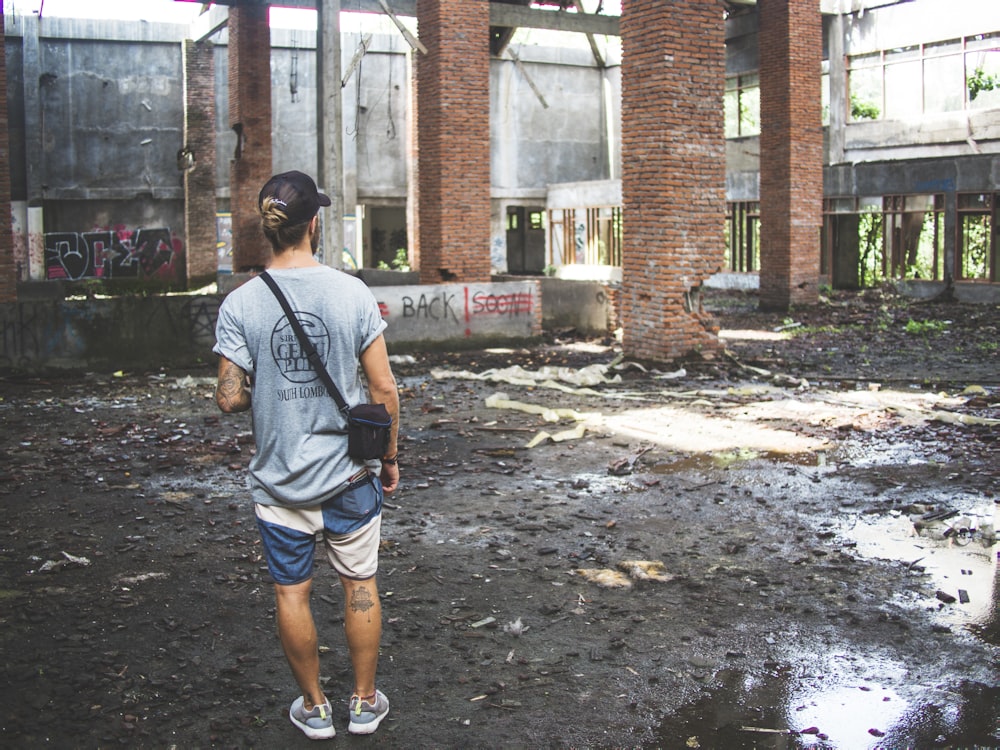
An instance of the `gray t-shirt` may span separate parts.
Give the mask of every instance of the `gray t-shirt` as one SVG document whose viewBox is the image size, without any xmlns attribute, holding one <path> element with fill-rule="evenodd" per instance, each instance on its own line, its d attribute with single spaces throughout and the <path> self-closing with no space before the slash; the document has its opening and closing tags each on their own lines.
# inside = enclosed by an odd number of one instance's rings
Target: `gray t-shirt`
<svg viewBox="0 0 1000 750">
<path fill-rule="evenodd" d="M 214 351 L 245 370 L 252 377 L 252 414 L 256 452 L 249 464 L 248 484 L 254 501 L 266 505 L 313 506 L 337 494 L 364 465 L 347 456 L 346 419 L 301 350 L 300 345 L 276 298 L 262 280 L 255 277 L 229 294 L 220 306 Z M 329 267 L 270 270 L 349 406 L 368 401 L 358 357 L 387 328 L 374 296 L 361 280 Z M 377 474 L 380 464 L 377 460 L 368 463 Z"/>
</svg>

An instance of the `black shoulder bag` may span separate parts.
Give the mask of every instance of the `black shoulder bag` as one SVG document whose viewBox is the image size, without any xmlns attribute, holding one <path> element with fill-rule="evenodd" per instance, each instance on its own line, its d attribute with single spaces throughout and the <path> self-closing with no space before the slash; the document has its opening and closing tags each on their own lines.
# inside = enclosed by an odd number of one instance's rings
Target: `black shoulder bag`
<svg viewBox="0 0 1000 750">
<path fill-rule="evenodd" d="M 307 336 L 284 295 L 270 274 L 265 271 L 259 276 L 269 287 L 279 302 L 298 340 L 310 363 L 321 379 L 347 420 L 348 428 L 348 454 L 355 459 L 364 460 L 382 458 L 388 446 L 392 418 L 383 404 L 363 404 L 349 407 L 330 375 L 311 340 Z"/>
</svg>

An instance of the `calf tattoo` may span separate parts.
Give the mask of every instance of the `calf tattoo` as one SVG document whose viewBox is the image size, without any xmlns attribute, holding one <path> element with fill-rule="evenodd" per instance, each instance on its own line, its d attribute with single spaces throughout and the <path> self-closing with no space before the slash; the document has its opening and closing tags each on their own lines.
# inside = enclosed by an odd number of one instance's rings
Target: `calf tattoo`
<svg viewBox="0 0 1000 750">
<path fill-rule="evenodd" d="M 351 597 L 349 605 L 352 611 L 364 613 L 368 613 L 368 621 L 371 622 L 370 611 L 375 606 L 375 602 L 367 588 L 363 586 L 356 587 Z"/>
</svg>

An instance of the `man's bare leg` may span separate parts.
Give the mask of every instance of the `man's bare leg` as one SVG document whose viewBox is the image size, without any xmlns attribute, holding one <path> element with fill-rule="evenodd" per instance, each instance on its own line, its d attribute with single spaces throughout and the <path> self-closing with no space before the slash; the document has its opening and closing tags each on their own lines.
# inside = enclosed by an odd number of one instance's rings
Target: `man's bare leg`
<svg viewBox="0 0 1000 750">
<path fill-rule="evenodd" d="M 362 580 L 354 580 L 340 576 L 345 595 L 345 633 L 353 669 L 355 682 L 354 693 L 363 698 L 369 698 L 375 694 L 376 687 L 375 683 L 381 635 L 381 609 L 375 577 Z"/>
<path fill-rule="evenodd" d="M 310 605 L 311 579 L 300 583 L 289 585 L 275 584 L 277 625 L 279 636 L 285 655 L 294 677 L 301 690 L 306 711 L 325 703 L 326 699 L 319 683 L 319 659 L 317 634 Z"/>
</svg>

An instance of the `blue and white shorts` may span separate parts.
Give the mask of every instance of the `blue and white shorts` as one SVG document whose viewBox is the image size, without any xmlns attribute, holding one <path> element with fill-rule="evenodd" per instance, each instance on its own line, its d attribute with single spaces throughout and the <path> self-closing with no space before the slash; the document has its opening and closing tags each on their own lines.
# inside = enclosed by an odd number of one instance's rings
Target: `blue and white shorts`
<svg viewBox="0 0 1000 750">
<path fill-rule="evenodd" d="M 312 578 L 317 535 L 321 534 L 330 563 L 340 576 L 361 581 L 372 577 L 377 573 L 382 509 L 384 494 L 379 478 L 373 474 L 367 473 L 342 492 L 321 505 L 299 508 L 255 504 L 257 523 L 269 571 L 276 584 L 287 585 L 300 583 Z"/>
</svg>

